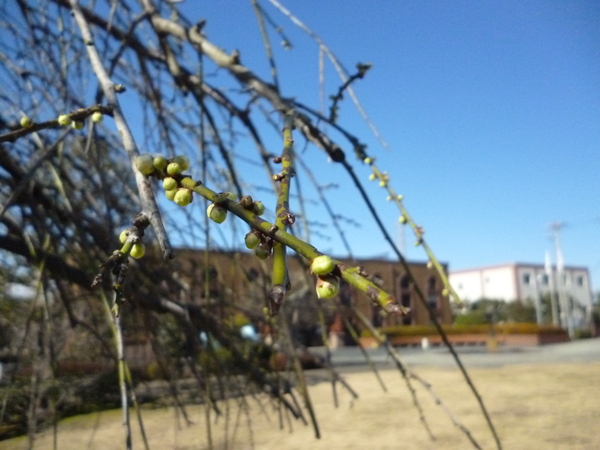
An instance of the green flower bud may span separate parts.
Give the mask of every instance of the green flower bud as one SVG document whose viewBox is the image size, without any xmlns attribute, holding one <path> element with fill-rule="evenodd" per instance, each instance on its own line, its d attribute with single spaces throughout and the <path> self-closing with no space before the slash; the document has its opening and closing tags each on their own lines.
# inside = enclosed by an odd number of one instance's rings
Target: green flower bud
<svg viewBox="0 0 600 450">
<path fill-rule="evenodd" d="M 369 176 L 369 180 L 372 181 L 374 181 L 376 179 L 376 175 L 372 173 Z"/>
<path fill-rule="evenodd" d="M 186 170 L 190 167 L 190 163 L 188 157 L 184 155 L 178 155 L 173 158 L 172 162 L 175 163 L 179 164 L 181 171 L 185 171 Z"/>
<path fill-rule="evenodd" d="M 261 245 L 255 249 L 255 255 L 258 259 L 265 260 L 270 256 L 270 251 L 265 247 Z"/>
<path fill-rule="evenodd" d="M 174 201 L 174 198 L 178 191 L 178 189 L 172 189 L 174 190 L 169 190 L 165 191 L 165 194 L 168 200 L 173 201 Z"/>
<path fill-rule="evenodd" d="M 173 190 L 177 188 L 178 186 L 177 182 L 174 178 L 170 177 L 165 177 L 163 180 L 163 188 L 167 191 Z"/>
<path fill-rule="evenodd" d="M 397 200 L 402 201 L 403 197 L 403 195 L 399 194 L 397 196 Z"/>
<path fill-rule="evenodd" d="M 318 277 L 316 284 L 316 290 L 318 298 L 323 299 L 330 299 L 334 297 L 338 293 L 340 284 L 338 278 L 333 276 L 328 276 L 324 277 Z"/>
<path fill-rule="evenodd" d="M 255 214 L 259 216 L 265 213 L 265 208 L 264 204 L 260 201 L 254 201 L 252 205 L 252 210 Z"/>
<path fill-rule="evenodd" d="M 382 180 L 379 182 L 379 186 L 381 187 L 385 187 L 387 183 L 385 182 L 387 181 Z"/>
<path fill-rule="evenodd" d="M 20 121 L 21 126 L 24 128 L 29 128 L 33 125 L 33 121 L 27 116 L 23 116 Z"/>
<path fill-rule="evenodd" d="M 207 209 L 207 216 L 212 220 L 219 224 L 224 222 L 226 218 L 227 214 L 227 210 L 221 206 L 211 203 Z"/>
<path fill-rule="evenodd" d="M 101 123 L 103 120 L 103 114 L 99 111 L 97 111 L 92 114 L 91 119 L 94 123 Z"/>
<path fill-rule="evenodd" d="M 372 161 L 373 160 L 369 157 L 367 157 L 364 159 L 364 163 L 366 164 L 370 164 Z"/>
<path fill-rule="evenodd" d="M 135 243 L 132 248 L 129 255 L 136 259 L 138 259 L 144 256 L 145 252 L 145 245 L 142 243 Z"/>
<path fill-rule="evenodd" d="M 249 210 L 251 209 L 253 205 L 253 201 L 251 196 L 247 195 L 241 198 L 239 204 L 245 209 Z"/>
<path fill-rule="evenodd" d="M 119 238 L 120 242 L 124 244 L 126 241 L 129 234 L 129 231 L 126 229 L 121 232 Z"/>
<path fill-rule="evenodd" d="M 71 117 L 70 119 L 69 115 L 61 115 L 58 117 L 58 121 L 59 125 L 63 126 L 67 126 L 71 124 Z"/>
<path fill-rule="evenodd" d="M 427 263 L 427 267 L 428 269 L 432 269 L 434 266 L 433 262 L 430 259 Z"/>
<path fill-rule="evenodd" d="M 325 255 L 321 255 L 314 258 L 311 264 L 311 271 L 316 275 L 326 275 L 332 272 L 335 267 L 335 263 L 333 261 L 329 256 Z"/>
<path fill-rule="evenodd" d="M 445 287 L 442 291 L 442 296 L 446 297 L 447 296 L 449 295 L 449 290 L 446 288 Z"/>
<path fill-rule="evenodd" d="M 192 199 L 192 193 L 189 189 L 183 188 L 179 189 L 178 189 L 174 197 L 174 201 L 180 206 L 186 206 L 191 203 Z"/>
<path fill-rule="evenodd" d="M 188 189 L 192 189 L 196 187 L 196 183 L 193 179 L 189 177 L 184 177 L 180 182 L 182 186 L 188 188 Z"/>
<path fill-rule="evenodd" d="M 231 201 L 237 201 L 237 196 L 232 192 L 225 192 L 226 198 Z"/>
<path fill-rule="evenodd" d="M 407 219 L 403 214 L 402 216 L 400 216 L 399 221 L 401 224 L 405 224 L 407 223 Z"/>
<path fill-rule="evenodd" d="M 85 124 L 81 121 L 73 121 L 71 124 L 72 128 L 78 130 L 79 130 L 83 129 L 84 125 Z"/>
<path fill-rule="evenodd" d="M 167 167 L 168 163 L 167 159 L 165 157 L 161 156 L 156 156 L 153 160 L 153 164 L 155 168 L 162 171 L 163 170 Z"/>
<path fill-rule="evenodd" d="M 261 241 L 260 237 L 254 232 L 252 231 L 245 235 L 245 244 L 247 248 L 252 250 L 253 249 L 257 248 Z"/>
<path fill-rule="evenodd" d="M 167 167 L 167 173 L 170 175 L 174 175 L 178 174 L 182 172 L 182 168 L 181 167 L 178 163 L 174 162 L 170 163 L 169 163 Z"/>
<path fill-rule="evenodd" d="M 143 174 L 148 175 L 154 172 L 155 168 L 153 164 L 153 157 L 149 154 L 143 154 L 135 157 L 135 165 L 138 170 Z"/>
</svg>

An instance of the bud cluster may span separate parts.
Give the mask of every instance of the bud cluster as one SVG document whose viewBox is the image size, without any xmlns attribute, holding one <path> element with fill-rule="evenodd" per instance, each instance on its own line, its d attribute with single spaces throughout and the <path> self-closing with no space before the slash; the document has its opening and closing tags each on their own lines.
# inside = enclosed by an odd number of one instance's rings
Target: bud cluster
<svg viewBox="0 0 600 450">
<path fill-rule="evenodd" d="M 153 156 L 149 154 L 143 154 L 136 157 L 134 162 L 137 169 L 143 174 L 147 176 L 154 176 L 159 179 L 162 179 L 162 184 L 165 191 L 165 195 L 167 199 L 174 202 L 180 206 L 188 206 L 193 200 L 193 189 L 197 184 L 192 178 L 182 173 L 190 167 L 189 159 L 183 155 L 178 155 L 170 159 L 168 159 L 163 156 Z"/>
<path fill-rule="evenodd" d="M 139 259 L 143 257 L 145 253 L 145 246 L 139 238 L 135 238 L 135 242 L 128 244 L 127 241 L 129 237 L 130 233 L 130 229 L 124 229 L 120 234 L 119 239 L 122 244 L 124 244 L 121 250 L 122 253 L 128 253 L 132 258 Z"/>
</svg>

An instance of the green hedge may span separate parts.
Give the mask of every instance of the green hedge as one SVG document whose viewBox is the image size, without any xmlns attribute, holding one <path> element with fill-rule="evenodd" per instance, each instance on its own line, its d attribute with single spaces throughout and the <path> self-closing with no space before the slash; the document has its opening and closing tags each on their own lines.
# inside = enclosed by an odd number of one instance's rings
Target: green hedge
<svg viewBox="0 0 600 450">
<path fill-rule="evenodd" d="M 503 334 L 560 334 L 565 332 L 562 328 L 549 325 L 540 325 L 528 323 L 508 323 L 494 325 L 494 333 Z M 380 328 L 377 330 L 388 337 L 401 336 L 424 336 L 437 335 L 437 329 L 433 326 L 394 326 Z M 489 325 L 446 325 L 441 326 L 448 335 L 465 334 L 488 334 L 490 329 Z M 372 337 L 370 330 L 363 330 L 360 337 Z"/>
</svg>

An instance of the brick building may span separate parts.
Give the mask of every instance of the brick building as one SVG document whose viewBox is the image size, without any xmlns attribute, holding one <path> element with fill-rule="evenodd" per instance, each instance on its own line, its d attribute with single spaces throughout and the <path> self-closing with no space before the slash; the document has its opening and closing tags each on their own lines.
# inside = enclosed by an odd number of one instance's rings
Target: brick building
<svg viewBox="0 0 600 450">
<path fill-rule="evenodd" d="M 179 250 L 177 259 L 185 266 L 183 273 L 190 274 L 190 286 L 199 301 L 206 301 L 205 293 L 208 286 L 209 298 L 227 298 L 239 305 L 250 308 L 263 305 L 269 288 L 269 275 L 272 263 L 270 259 L 261 261 L 249 253 L 235 252 L 213 252 L 208 255 L 208 271 L 205 265 L 206 255 L 203 251 Z M 365 295 L 351 287 L 341 290 L 350 296 L 350 301 L 355 305 L 378 326 L 401 325 L 428 325 L 430 321 L 427 310 L 417 297 L 415 287 L 399 263 L 378 259 L 360 259 L 353 263 L 342 259 L 345 264 L 364 267 L 374 281 L 394 297 L 404 306 L 410 308 L 411 312 L 408 316 L 382 316 L 378 308 L 373 307 Z M 425 296 L 426 300 L 435 310 L 441 322 L 447 324 L 452 323 L 452 314 L 448 298 L 442 296 L 443 283 L 436 271 L 427 268 L 426 263 L 409 263 L 412 276 Z M 314 280 L 304 261 L 297 257 L 289 256 L 288 261 L 292 289 L 288 295 L 288 300 L 294 302 L 316 297 L 313 286 Z"/>
</svg>

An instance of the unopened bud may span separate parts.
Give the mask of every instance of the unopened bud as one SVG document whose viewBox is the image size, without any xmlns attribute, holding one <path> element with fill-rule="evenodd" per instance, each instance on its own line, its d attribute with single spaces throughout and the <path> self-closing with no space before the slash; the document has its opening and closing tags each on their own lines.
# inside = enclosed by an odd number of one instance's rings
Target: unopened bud
<svg viewBox="0 0 600 450">
<path fill-rule="evenodd" d="M 189 189 L 185 188 L 182 188 L 177 190 L 174 197 L 174 202 L 178 204 L 180 206 L 186 206 L 190 204 L 192 200 L 192 193 Z"/>
<path fill-rule="evenodd" d="M 135 165 L 138 170 L 144 175 L 148 175 L 154 172 L 155 168 L 153 162 L 153 157 L 149 154 L 143 154 L 135 157 Z"/>
<path fill-rule="evenodd" d="M 314 258 L 311 264 L 311 271 L 316 275 L 326 275 L 332 272 L 335 267 L 335 264 L 331 258 L 327 255 L 321 255 Z"/>
<path fill-rule="evenodd" d="M 316 291 L 318 298 L 323 299 L 330 299 L 334 297 L 338 293 L 340 284 L 338 278 L 334 276 L 328 276 L 324 277 L 317 277 L 316 287 Z"/>
<path fill-rule="evenodd" d="M 186 170 L 190 167 L 190 163 L 188 157 L 184 155 L 178 155 L 173 158 L 172 162 L 175 163 L 179 164 L 181 171 L 185 171 Z"/>
<path fill-rule="evenodd" d="M 265 213 L 265 208 L 264 204 L 260 201 L 255 201 L 252 205 L 252 210 L 255 214 L 259 216 Z"/>
<path fill-rule="evenodd" d="M 252 231 L 245 235 L 245 244 L 247 248 L 252 250 L 253 249 L 257 248 L 261 241 L 260 237 L 253 231 Z"/>
<path fill-rule="evenodd" d="M 153 162 L 154 167 L 159 170 L 163 170 L 167 167 L 168 163 L 168 162 L 166 158 L 162 156 L 155 156 Z"/>
<path fill-rule="evenodd" d="M 207 216 L 212 220 L 220 224 L 224 222 L 227 216 L 227 210 L 222 206 L 211 203 L 207 209 Z"/>
<path fill-rule="evenodd" d="M 163 180 L 163 188 L 167 191 L 169 191 L 177 188 L 178 185 L 176 180 L 174 178 L 170 177 L 165 177 Z"/>
<path fill-rule="evenodd" d="M 143 243 L 139 242 L 134 244 L 131 250 L 130 254 L 133 258 L 138 259 L 144 256 L 145 252 L 145 246 Z"/>
<path fill-rule="evenodd" d="M 21 126 L 24 128 L 29 128 L 33 125 L 33 121 L 27 116 L 23 116 L 20 121 Z"/>
<path fill-rule="evenodd" d="M 188 188 L 188 189 L 192 189 L 196 187 L 196 182 L 190 177 L 185 177 L 180 182 L 182 186 Z"/>
<path fill-rule="evenodd" d="M 126 241 L 129 234 L 129 231 L 126 229 L 121 232 L 119 238 L 120 242 L 124 244 Z"/>
<path fill-rule="evenodd" d="M 69 115 L 61 115 L 58 117 L 58 121 L 59 125 L 63 126 L 67 126 L 71 124 L 71 117 L 70 119 Z"/>
<path fill-rule="evenodd" d="M 170 162 L 172 163 L 169 163 L 166 169 L 168 174 L 171 175 L 176 175 L 182 172 L 182 168 L 181 167 L 178 163 L 174 162 Z"/>
<path fill-rule="evenodd" d="M 270 250 L 265 247 L 261 245 L 255 249 L 255 255 L 258 259 L 265 260 L 270 256 Z"/>
</svg>

